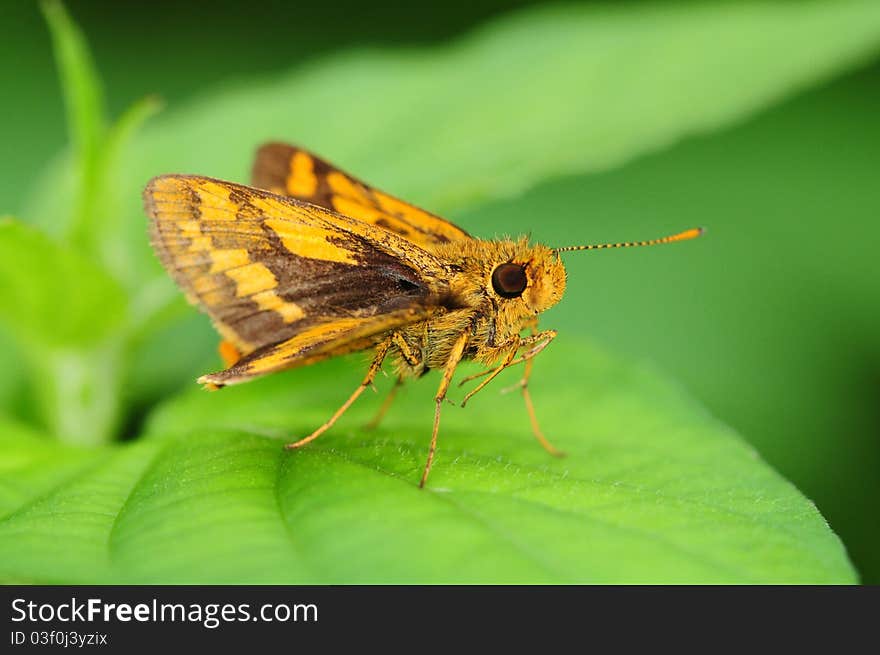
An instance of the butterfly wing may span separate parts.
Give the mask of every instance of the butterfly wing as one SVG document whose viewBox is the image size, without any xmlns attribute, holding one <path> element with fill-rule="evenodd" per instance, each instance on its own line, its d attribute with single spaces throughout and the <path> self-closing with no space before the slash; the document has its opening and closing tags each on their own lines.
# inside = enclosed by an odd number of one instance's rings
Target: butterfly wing
<svg viewBox="0 0 880 655">
<path fill-rule="evenodd" d="M 258 150 L 252 173 L 252 182 L 254 186 L 321 206 L 400 235 L 411 242 L 428 249 L 435 245 L 471 238 L 466 232 L 444 219 L 373 188 L 306 150 L 284 143 L 268 143 Z"/>
<path fill-rule="evenodd" d="M 256 377 L 277 371 L 312 364 L 328 357 L 359 351 L 373 346 L 380 340 L 375 337 L 388 331 L 433 316 L 428 307 L 411 306 L 370 317 L 358 317 L 336 318 L 303 329 L 292 337 L 279 343 L 269 344 L 259 348 L 230 365 L 227 369 L 200 377 L 198 381 L 214 388 L 245 382 Z"/>
<path fill-rule="evenodd" d="M 314 205 L 253 188 L 199 176 L 168 175 L 151 179 L 144 192 L 145 209 L 150 219 L 151 240 L 160 260 L 186 294 L 211 317 L 219 332 L 243 357 L 226 375 L 205 376 L 206 383 L 227 384 L 277 370 L 310 363 L 333 354 L 369 347 L 388 330 L 425 319 L 441 311 L 448 290 L 444 266 L 434 256 L 393 233 Z"/>
</svg>

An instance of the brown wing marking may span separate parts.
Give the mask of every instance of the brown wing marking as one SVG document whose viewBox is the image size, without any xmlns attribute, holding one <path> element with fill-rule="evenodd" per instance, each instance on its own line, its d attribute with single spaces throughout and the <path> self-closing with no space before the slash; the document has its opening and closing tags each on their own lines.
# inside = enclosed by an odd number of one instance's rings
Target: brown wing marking
<svg viewBox="0 0 880 655">
<path fill-rule="evenodd" d="M 396 233 L 423 247 L 471 238 L 464 230 L 435 215 L 373 188 L 306 150 L 284 143 L 268 143 L 258 150 L 252 173 L 252 181 L 254 186 L 309 202 Z"/>
</svg>

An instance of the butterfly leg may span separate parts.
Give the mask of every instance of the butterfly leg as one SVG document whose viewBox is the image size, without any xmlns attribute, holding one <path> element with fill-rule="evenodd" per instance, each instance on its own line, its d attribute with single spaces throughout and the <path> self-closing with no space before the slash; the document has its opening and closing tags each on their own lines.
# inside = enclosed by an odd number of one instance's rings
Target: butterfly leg
<svg viewBox="0 0 880 655">
<path fill-rule="evenodd" d="M 506 366 L 512 366 L 529 360 L 534 357 L 544 349 L 557 335 L 556 330 L 547 330 L 542 332 L 538 332 L 527 337 L 519 339 L 517 349 L 518 350 L 536 343 L 536 345 L 519 357 L 508 362 Z M 475 374 L 463 378 L 458 384 L 459 387 L 473 380 L 489 375 L 493 377 L 500 372 L 497 368 L 485 370 Z"/>
<path fill-rule="evenodd" d="M 441 408 L 456 368 L 461 361 L 469 336 L 469 332 L 463 332 L 454 345 L 444 368 L 442 379 L 435 397 L 435 409 L 432 435 L 428 457 L 420 482 L 419 487 L 423 488 L 425 484 L 434 460 L 438 436 Z"/>
<path fill-rule="evenodd" d="M 506 368 L 510 366 L 521 346 L 521 340 L 517 335 L 511 341 L 510 349 L 499 366 L 489 371 L 488 376 L 481 383 L 465 396 L 461 403 L 461 407 L 465 407 L 470 398 L 480 391 L 486 386 L 499 374 Z"/>
<path fill-rule="evenodd" d="M 521 390 L 522 395 L 528 414 L 533 434 L 544 449 L 550 454 L 557 457 L 562 457 L 566 454 L 559 450 L 551 444 L 544 435 L 538 422 L 528 385 L 534 362 L 534 358 L 529 358 L 525 363 L 523 375 L 518 385 Z M 533 335 L 537 333 L 533 327 Z"/>
<path fill-rule="evenodd" d="M 367 431 L 376 429 L 393 403 L 399 389 L 403 383 L 403 378 L 399 375 L 395 381 L 394 385 L 388 393 L 382 404 L 376 414 L 368 423 L 364 425 L 363 429 Z"/>
<path fill-rule="evenodd" d="M 422 362 L 420 354 L 410 346 L 400 332 L 396 332 L 391 335 L 392 345 L 396 347 L 398 352 L 405 363 L 414 369 L 418 368 Z M 390 407 L 398 392 L 403 383 L 403 375 L 399 375 L 396 380 L 394 385 L 386 397 L 373 419 L 363 427 L 366 430 L 372 430 L 377 427 Z"/>
<path fill-rule="evenodd" d="M 344 413 L 372 382 L 379 370 L 391 345 L 391 339 L 389 338 L 379 344 L 376 348 L 376 354 L 363 380 L 359 386 L 343 404 L 333 415 L 330 419 L 309 435 L 295 442 L 286 445 L 285 449 L 297 449 L 309 443 L 318 437 L 335 424 L 339 417 Z"/>
<path fill-rule="evenodd" d="M 558 457 L 564 456 L 563 452 L 554 447 L 544 435 L 538 422 L 528 385 L 533 366 L 534 357 L 544 349 L 558 334 L 553 330 L 538 332 L 535 326 L 531 326 L 532 334 L 520 340 L 516 350 L 512 351 L 500 366 L 465 378 L 462 383 L 484 376 L 490 376 L 467 395 L 462 403 L 462 406 L 476 393 L 505 368 L 525 361 L 525 368 L 522 378 L 515 386 L 501 390 L 507 392 L 520 387 L 529 418 L 533 434 L 538 441 L 549 454 Z M 516 359 L 512 357 L 515 352 L 528 345 L 534 345 L 520 357 Z"/>
</svg>

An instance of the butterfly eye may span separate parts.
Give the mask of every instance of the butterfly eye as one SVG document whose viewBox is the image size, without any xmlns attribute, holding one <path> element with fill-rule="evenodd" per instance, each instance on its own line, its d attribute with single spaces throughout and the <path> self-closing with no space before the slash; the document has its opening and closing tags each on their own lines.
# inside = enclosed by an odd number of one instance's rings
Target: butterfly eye
<svg viewBox="0 0 880 655">
<path fill-rule="evenodd" d="M 527 279 L 525 268 L 521 265 L 513 263 L 505 263 L 496 267 L 492 274 L 492 285 L 496 293 L 503 298 L 512 298 L 519 297 L 523 292 L 527 285 Z"/>
</svg>

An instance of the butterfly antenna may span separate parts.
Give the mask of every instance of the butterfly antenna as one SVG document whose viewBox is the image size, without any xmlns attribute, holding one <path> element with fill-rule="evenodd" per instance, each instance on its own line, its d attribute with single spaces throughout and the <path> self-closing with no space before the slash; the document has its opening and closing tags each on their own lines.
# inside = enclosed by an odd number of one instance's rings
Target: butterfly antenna
<svg viewBox="0 0 880 655">
<path fill-rule="evenodd" d="M 641 241 L 585 245 L 554 248 L 555 252 L 559 252 L 585 250 L 593 250 L 647 246 L 663 244 L 693 239 L 700 236 L 705 232 L 704 228 L 692 228 L 676 234 L 655 239 Z"/>
</svg>

